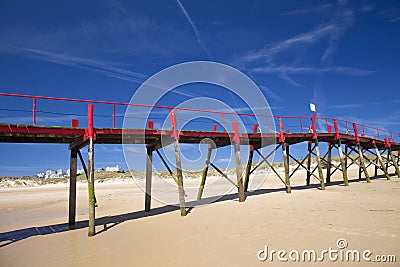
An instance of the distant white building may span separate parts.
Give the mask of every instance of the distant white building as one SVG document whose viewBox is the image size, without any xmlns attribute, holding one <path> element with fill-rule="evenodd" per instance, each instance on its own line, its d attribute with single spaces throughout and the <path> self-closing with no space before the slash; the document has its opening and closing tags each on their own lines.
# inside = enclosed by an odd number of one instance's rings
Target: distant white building
<svg viewBox="0 0 400 267">
<path fill-rule="evenodd" d="M 61 178 L 68 177 L 70 176 L 70 172 L 69 168 L 68 170 L 57 169 L 59 170 L 47 170 L 44 172 L 38 173 L 35 175 L 39 178 Z M 84 174 L 84 170 L 82 169 L 78 170 L 77 169 L 77 174 Z"/>
<path fill-rule="evenodd" d="M 66 171 L 62 170 L 63 169 L 60 169 L 56 170 L 46 170 L 46 171 L 43 177 L 43 173 L 40 173 L 36 175 L 41 178 L 42 178 L 64 178 L 66 175 Z"/>
<path fill-rule="evenodd" d="M 118 165 L 117 165 L 113 167 L 106 167 L 106 171 L 109 172 L 121 172 L 124 170 Z"/>
<path fill-rule="evenodd" d="M 82 169 L 78 169 L 77 171 L 77 175 L 79 175 L 84 174 L 84 170 Z M 65 176 L 69 177 L 70 175 L 70 169 L 69 168 L 66 172 L 66 175 Z"/>
</svg>

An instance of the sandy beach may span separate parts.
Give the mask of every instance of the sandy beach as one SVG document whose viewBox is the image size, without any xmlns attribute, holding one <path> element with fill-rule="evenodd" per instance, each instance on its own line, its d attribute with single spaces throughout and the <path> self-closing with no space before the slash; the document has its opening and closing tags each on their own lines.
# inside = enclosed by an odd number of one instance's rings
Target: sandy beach
<svg viewBox="0 0 400 267">
<path fill-rule="evenodd" d="M 193 207 L 187 217 L 180 217 L 178 208 L 153 201 L 151 212 L 144 212 L 144 194 L 134 182 L 127 180 L 96 184 L 96 194 L 99 206 L 96 210 L 97 224 L 95 237 L 87 238 L 87 186 L 83 183 L 78 184 L 77 227 L 70 231 L 66 225 L 68 213 L 68 184 L 61 184 L 49 186 L 0 189 L 0 266 L 79 266 L 85 265 L 98 266 L 261 266 L 265 265 L 284 266 L 291 264 L 305 266 L 311 264 L 306 262 L 282 262 L 276 257 L 260 261 L 257 254 L 268 246 L 268 251 L 314 250 L 318 253 L 330 248 L 338 250 L 337 239 L 345 239 L 348 247 L 342 250 L 369 250 L 373 253 L 369 258 L 373 259 L 377 255 L 395 255 L 400 262 L 400 205 L 400 179 L 393 175 L 391 181 L 383 177 L 373 178 L 370 184 L 358 179 L 358 168 L 349 168 L 350 186 L 346 187 L 341 184 L 341 174 L 335 173 L 331 184 L 323 191 L 318 189 L 318 181 L 314 178 L 310 187 L 304 186 L 306 174 L 301 170 L 291 179 L 292 193 L 288 195 L 277 177 L 270 174 L 259 189 L 249 193 L 244 203 L 239 203 L 235 194 L 228 195 L 213 204 Z M 365 266 L 363 259 L 358 263 L 329 260 L 327 254 L 323 261 L 312 264 L 327 266 Z M 185 182 L 188 187 L 197 185 L 200 179 L 191 179 Z M 397 266 L 398 263 L 375 263 L 370 266 Z M 212 185 L 205 189 L 206 197 L 213 194 Z M 176 191 L 168 192 L 177 199 Z M 157 190 L 156 182 L 153 190 Z"/>
</svg>

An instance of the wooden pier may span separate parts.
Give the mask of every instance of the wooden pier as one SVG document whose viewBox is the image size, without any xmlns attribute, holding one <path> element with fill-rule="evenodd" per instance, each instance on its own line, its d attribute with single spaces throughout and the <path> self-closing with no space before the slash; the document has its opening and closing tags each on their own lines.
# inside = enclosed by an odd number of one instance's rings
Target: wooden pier
<svg viewBox="0 0 400 267">
<path fill-rule="evenodd" d="M 208 151 L 197 196 L 198 201 L 202 198 L 209 168 L 215 168 L 224 178 L 230 179 L 210 159 L 212 150 L 232 145 L 234 149 L 236 169 L 236 180 L 233 185 L 237 188 L 239 202 L 244 202 L 251 175 L 263 164 L 267 164 L 281 181 L 287 192 L 291 193 L 290 179 L 298 169 L 306 169 L 305 184 L 310 185 L 312 178 L 319 183 L 320 189 L 324 191 L 326 184 L 330 184 L 331 175 L 337 171 L 342 173 L 344 186 L 349 186 L 348 180 L 347 169 L 354 164 L 359 166 L 359 178 L 365 177 L 366 182 L 371 182 L 367 167 L 374 166 L 376 177 L 378 169 L 382 171 L 387 179 L 390 180 L 389 167 L 394 167 L 396 175 L 400 178 L 399 159 L 400 141 L 392 136 L 400 134 L 345 121 L 346 128 L 340 129 L 337 119 L 310 117 L 305 116 L 277 117 L 272 118 L 277 122 L 279 130 L 273 129 L 263 134 L 258 131 L 260 125 L 254 124 L 251 132 L 239 132 L 238 122 L 232 121 L 232 131 L 218 131 L 215 125 L 211 131 L 181 131 L 177 128 L 175 108 L 171 107 L 169 113 L 171 129 L 153 129 L 153 123 L 149 122 L 147 129 L 126 129 L 116 128 L 115 109 L 115 104 L 130 105 L 125 103 L 45 97 L 30 96 L 0 93 L 0 96 L 33 98 L 36 109 L 37 99 L 43 98 L 53 100 L 86 102 L 88 106 L 88 123 L 86 128 L 78 128 L 76 121 L 72 121 L 72 127 L 49 127 L 36 125 L 36 110 L 33 110 L 33 125 L 20 125 L 0 124 L 0 142 L 17 143 L 50 143 L 67 144 L 70 151 L 70 170 L 69 215 L 68 222 L 71 227 L 75 226 L 76 208 L 76 197 L 77 163 L 79 158 L 85 171 L 88 183 L 89 213 L 89 223 L 88 236 L 95 236 L 95 209 L 97 205 L 94 182 L 95 144 L 146 144 L 147 154 L 146 166 L 145 211 L 151 210 L 152 170 L 153 153 L 156 152 L 177 184 L 181 217 L 186 215 L 185 196 L 181 160 L 180 144 L 200 144 L 206 138 L 213 141 L 208 146 Z M 112 128 L 95 128 L 94 123 L 94 111 L 93 104 L 113 105 Z M 166 145 L 173 145 L 175 154 L 176 177 L 158 150 Z M 284 170 L 283 177 L 272 164 L 271 155 L 280 150 L 282 151 Z M 290 151 L 290 146 L 301 143 L 307 143 L 305 154 L 301 159 L 295 157 Z M 297 132 L 291 132 L 285 129 L 284 118 L 298 119 L 301 131 Z M 249 149 L 247 161 L 243 169 L 240 151 L 240 145 L 246 145 Z M 326 121 L 326 131 L 317 130 L 317 119 Z M 332 161 L 332 153 L 336 149 L 341 163 L 337 165 Z M 364 127 L 377 130 L 377 134 L 373 136 L 364 133 Z M 263 155 L 261 149 L 267 146 L 272 146 L 272 152 L 267 155 Z M 87 147 L 88 151 L 87 163 L 83 159 L 80 150 Z M 253 163 L 255 153 L 262 159 L 257 164 Z M 296 162 L 296 167 L 290 172 L 289 161 Z M 321 151 L 321 143 L 325 143 L 327 148 L 326 152 Z M 316 161 L 316 167 L 312 166 L 311 161 L 314 157 Z M 309 123 L 310 127 L 303 128 L 303 123 Z M 366 152 L 375 158 L 367 157 Z M 363 129 L 359 135 L 359 127 Z"/>
</svg>

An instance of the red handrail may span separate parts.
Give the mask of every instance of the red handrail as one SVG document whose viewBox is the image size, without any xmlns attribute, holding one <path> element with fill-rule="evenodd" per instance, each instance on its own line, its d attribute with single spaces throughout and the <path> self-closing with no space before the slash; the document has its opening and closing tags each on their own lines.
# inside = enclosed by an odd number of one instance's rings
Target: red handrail
<svg viewBox="0 0 400 267">
<path fill-rule="evenodd" d="M 266 114 L 258 114 L 238 113 L 227 111 L 223 111 L 200 109 L 177 107 L 162 105 L 154 105 L 113 101 L 91 100 L 61 97 L 55 97 L 23 94 L 3 93 L 0 92 L 0 96 L 9 97 L 16 97 L 32 99 L 33 103 L 32 112 L 32 119 L 33 125 L 37 125 L 37 119 L 36 115 L 37 111 L 37 100 L 39 99 L 59 101 L 66 101 L 82 103 L 111 105 L 112 111 L 111 115 L 113 128 L 116 128 L 116 113 L 115 111 L 116 105 L 138 107 L 144 107 L 160 109 L 165 109 L 177 111 L 188 111 L 219 114 L 222 116 L 222 123 L 225 131 L 227 131 L 225 117 L 227 115 L 232 115 L 248 117 L 257 117 L 261 116 L 266 118 L 267 122 L 268 132 L 272 130 L 270 125 L 269 118 L 276 120 L 275 124 L 288 130 L 293 126 L 284 125 L 283 120 L 288 120 L 295 119 L 299 125 L 294 127 L 299 128 L 301 133 L 305 133 L 303 125 L 305 119 L 310 119 L 310 123 L 313 116 L 273 116 Z M 390 137 L 390 140 L 394 141 L 394 132 L 388 130 L 362 124 L 356 124 L 362 128 L 362 136 L 366 135 L 365 131 L 367 130 L 377 132 L 372 136 L 380 140 L 382 135 Z M 350 135 L 349 123 L 354 123 L 347 120 L 321 117 L 316 117 L 316 120 L 324 120 L 325 124 L 328 130 L 330 122 L 335 125 L 334 121 L 345 124 L 345 133 Z M 400 137 L 400 132 L 396 132 L 395 134 Z"/>
</svg>

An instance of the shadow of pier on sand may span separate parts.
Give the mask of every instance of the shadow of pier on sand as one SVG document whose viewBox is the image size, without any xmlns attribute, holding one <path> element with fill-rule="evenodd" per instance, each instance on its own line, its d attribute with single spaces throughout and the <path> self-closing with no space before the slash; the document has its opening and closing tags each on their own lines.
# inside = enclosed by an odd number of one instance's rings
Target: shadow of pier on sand
<svg viewBox="0 0 400 267">
<path fill-rule="evenodd" d="M 88 220 L 81 221 L 77 221 L 75 225 L 71 226 L 66 223 L 57 224 L 25 228 L 6 232 L 0 233 L 0 248 L 34 236 L 49 235 L 69 231 L 86 228 L 88 227 Z M 158 215 L 176 211 L 179 211 L 179 206 L 169 205 L 165 206 L 153 208 L 149 211 L 144 211 L 144 210 L 115 215 L 96 218 L 96 226 L 104 226 L 102 230 L 99 231 L 95 234 L 100 234 L 124 222 Z M 258 189 L 250 192 L 246 192 L 246 197 L 266 194 L 276 192 L 281 192 L 287 190 L 284 188 L 277 188 L 273 189 Z M 188 206 L 192 207 L 188 209 L 188 214 L 193 207 L 199 206 L 209 203 L 209 198 L 205 198 L 198 201 L 187 202 Z M 214 202 L 222 202 L 237 199 L 237 193 L 222 196 Z M 312 188 L 318 188 L 320 184 L 310 184 L 312 185 L 293 186 L 292 191 L 309 189 Z M 343 181 L 333 181 L 335 182 L 328 183 L 327 186 L 341 185 Z M 365 179 L 351 179 L 349 183 L 361 182 L 365 182 Z M 382 178 L 386 178 L 381 175 L 376 177 L 371 177 L 371 180 Z"/>
</svg>

